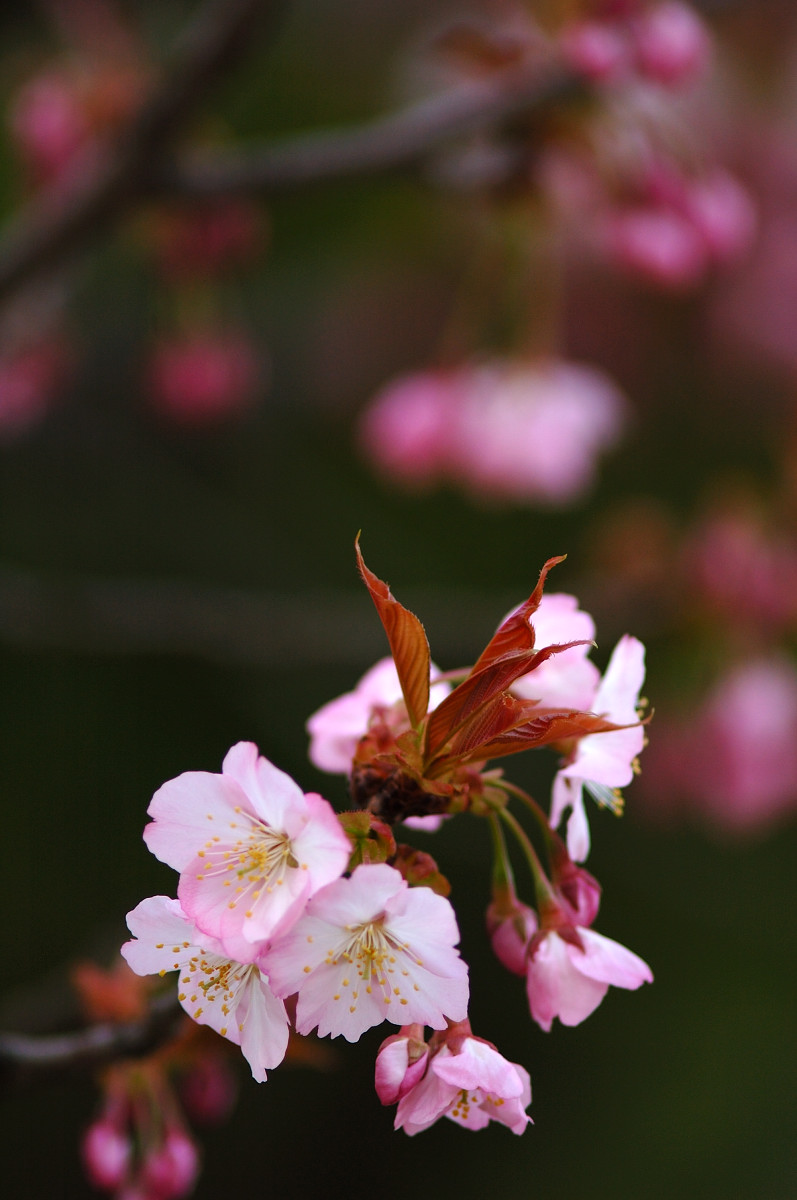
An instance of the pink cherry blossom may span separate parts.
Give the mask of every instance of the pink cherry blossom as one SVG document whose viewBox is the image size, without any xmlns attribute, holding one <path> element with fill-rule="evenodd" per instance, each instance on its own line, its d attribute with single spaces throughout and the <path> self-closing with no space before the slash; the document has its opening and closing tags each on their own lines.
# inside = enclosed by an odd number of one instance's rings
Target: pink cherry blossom
<svg viewBox="0 0 797 1200">
<path fill-rule="evenodd" d="M 203 932 L 222 941 L 228 956 L 240 962 L 254 961 L 263 943 L 289 927 L 299 916 L 310 896 L 344 872 L 350 855 L 350 845 L 329 803 L 317 794 L 304 794 L 295 782 L 258 753 L 256 745 L 242 742 L 233 747 L 225 758 L 221 774 L 190 771 L 163 785 L 155 794 L 148 811 L 153 820 L 145 829 L 144 838 L 152 853 L 181 873 L 178 895 L 184 910 Z"/>
<path fill-rule="evenodd" d="M 585 786 L 599 804 L 614 808 L 618 805 L 616 790 L 630 783 L 634 776 L 635 764 L 645 742 L 644 728 L 639 722 L 637 707 L 644 676 L 644 646 L 635 638 L 625 635 L 617 645 L 590 705 L 591 710 L 617 724 L 630 727 L 613 731 L 588 735 L 579 739 L 566 765 L 555 776 L 552 793 L 551 824 L 556 829 L 568 807 L 572 810 L 566 831 L 569 856 L 577 862 L 583 861 L 589 853 L 590 837 L 582 793 Z"/>
<path fill-rule="evenodd" d="M 512 686 L 512 692 L 524 699 L 538 699 L 543 706 L 562 707 L 584 710 L 589 709 L 596 692 L 600 678 L 600 670 L 587 658 L 596 632 L 594 622 L 589 614 L 579 609 L 577 598 L 563 593 L 545 593 L 531 620 L 535 633 L 535 645 L 539 648 L 578 641 L 584 643 L 550 657 L 532 672 L 519 678 Z"/>
<path fill-rule="evenodd" d="M 313 765 L 326 772 L 349 775 L 352 767 L 352 761 L 358 742 L 367 731 L 372 717 L 377 713 L 384 714 L 402 701 L 402 691 L 394 661 L 390 656 L 378 661 L 360 680 L 353 691 L 342 695 L 324 705 L 308 718 L 306 727 L 310 736 L 309 757 Z M 429 710 L 433 710 L 450 693 L 450 686 L 446 682 L 433 683 L 430 691 Z M 407 724 L 406 709 L 402 703 L 396 714 L 397 728 L 402 722 Z M 431 677 L 433 681 L 440 670 L 431 663 Z"/>
<path fill-rule="evenodd" d="M 311 899 L 302 918 L 268 952 L 263 960 L 276 993 L 284 997 L 298 992 L 296 1029 L 304 1035 L 317 1027 L 320 1035 L 342 1036 L 356 1042 L 365 1030 L 387 1019 L 398 1025 L 419 1023 L 443 1029 L 447 1018 L 460 1021 L 466 1015 L 468 996 L 467 967 L 454 948 L 460 937 L 451 903 L 424 886 L 409 888 L 399 872 L 385 864 L 357 866 L 352 876 L 331 884 Z"/>
<path fill-rule="evenodd" d="M 276 1067 L 284 1058 L 288 1042 L 288 1020 L 283 1003 L 274 994 L 264 973 L 254 963 L 242 963 L 230 960 L 219 942 L 202 933 L 186 916 L 178 902 L 161 895 L 143 900 L 127 917 L 128 926 L 135 939 L 123 945 L 121 952 L 132 969 L 140 975 L 180 971 L 178 999 L 185 1010 L 198 1024 L 208 1025 L 228 1040 L 240 1046 L 257 1082 L 266 1081 L 266 1070 Z"/>
<path fill-rule="evenodd" d="M 411 1136 L 428 1128 L 444 1115 L 469 1130 L 482 1129 L 493 1119 L 520 1135 L 531 1120 L 524 1111 L 532 1099 L 529 1076 L 522 1066 L 508 1062 L 490 1043 L 472 1036 L 450 1038 L 429 1057 L 424 1076 L 406 1091 L 399 1101 L 395 1122 L 395 1129 L 402 1128 Z"/>
<path fill-rule="evenodd" d="M 471 369 L 464 378 L 456 422 L 451 431 L 451 474 L 471 493 L 493 499 L 558 506 L 574 503 L 595 483 L 597 456 L 618 441 L 626 421 L 625 401 L 610 378 L 596 368 L 552 359 L 534 366 L 510 362 L 495 362 Z"/>
<path fill-rule="evenodd" d="M 652 972 L 643 960 L 618 943 L 584 927 L 572 927 L 567 938 L 552 930 L 533 940 L 529 953 L 527 972 L 527 991 L 532 1017 L 546 1032 L 550 1030 L 555 1016 L 565 1025 L 572 1026 L 579 1024 L 597 1008 L 611 985 L 634 990 L 644 982 L 652 982 Z"/>
</svg>

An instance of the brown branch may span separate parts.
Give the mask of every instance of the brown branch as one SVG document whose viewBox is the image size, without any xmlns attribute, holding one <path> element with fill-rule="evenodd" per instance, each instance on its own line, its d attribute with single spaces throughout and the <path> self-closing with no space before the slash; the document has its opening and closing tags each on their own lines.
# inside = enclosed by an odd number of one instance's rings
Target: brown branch
<svg viewBox="0 0 797 1200">
<path fill-rule="evenodd" d="M 59 264 L 69 250 L 95 236 L 132 204 L 145 189 L 154 166 L 212 83 L 237 60 L 249 42 L 254 21 L 269 6 L 272 14 L 279 6 L 264 0 L 208 0 L 182 35 L 158 86 L 136 115 L 109 156 L 85 158 L 76 164 L 69 178 L 34 199 L 6 233 L 0 245 L 0 299 L 6 298 L 45 269 Z"/>
<path fill-rule="evenodd" d="M 582 86 L 571 74 L 556 70 L 530 75 L 528 70 L 514 70 L 487 81 L 474 81 L 354 128 L 327 130 L 259 148 L 199 154 L 163 171 L 152 183 L 162 194 L 202 197 L 245 191 L 267 195 L 312 184 L 392 171 L 422 164 L 447 142 L 492 129 L 522 114 L 541 109 L 579 93 Z"/>
<path fill-rule="evenodd" d="M 123 1057 L 137 1057 L 150 1053 L 177 1034 L 185 1016 L 177 1001 L 176 994 L 170 991 L 154 998 L 146 1017 L 126 1023 L 100 1023 L 67 1033 L 42 1035 L 0 1032 L 0 1081 L 7 1083 L 19 1078 L 48 1076 L 65 1072 L 92 1070 Z"/>
<path fill-rule="evenodd" d="M 6 298 L 44 269 L 58 265 L 68 252 L 94 237 L 138 202 L 151 196 L 210 197 L 244 191 L 266 195 L 301 186 L 417 166 L 429 158 L 444 143 L 495 127 L 520 114 L 545 107 L 579 90 L 576 79 L 557 70 L 530 78 L 528 71 L 510 71 L 493 80 L 474 82 L 352 129 L 324 131 L 258 149 L 205 154 L 172 166 L 163 166 L 163 153 L 214 74 L 221 72 L 262 0 L 213 0 L 184 41 L 184 54 L 108 161 L 86 164 L 66 188 L 60 187 L 35 200 L 0 242 L 0 300 Z"/>
</svg>

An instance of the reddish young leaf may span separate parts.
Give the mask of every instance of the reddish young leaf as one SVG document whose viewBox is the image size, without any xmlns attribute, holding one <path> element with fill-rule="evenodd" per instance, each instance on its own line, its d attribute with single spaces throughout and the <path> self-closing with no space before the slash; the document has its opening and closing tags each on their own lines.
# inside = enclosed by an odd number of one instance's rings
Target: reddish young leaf
<svg viewBox="0 0 797 1200">
<path fill-rule="evenodd" d="M 583 642 L 577 641 L 565 644 L 548 646 L 536 651 L 532 649 L 514 653 L 509 653 L 490 662 L 479 670 L 475 668 L 471 673 L 438 707 L 429 719 L 426 737 L 426 758 L 435 755 L 469 719 L 474 713 L 501 695 L 520 677 L 532 671 L 548 658 Z"/>
<path fill-rule="evenodd" d="M 483 760 L 512 754 L 531 748 L 598 733 L 627 728 L 590 713 L 562 710 L 537 710 L 536 715 L 531 719 L 507 728 L 489 741 L 481 743 L 468 755 L 462 756 Z M 535 703 L 526 701 L 517 704 Z"/>
<path fill-rule="evenodd" d="M 532 649 L 535 643 L 535 633 L 528 619 L 539 607 L 547 574 L 556 565 L 565 560 L 566 555 L 549 558 L 542 569 L 536 586 L 530 597 L 502 623 L 473 667 L 473 673 L 479 670 L 505 655 Z"/>
<path fill-rule="evenodd" d="M 358 568 L 373 600 L 386 633 L 399 678 L 410 721 L 415 729 L 426 715 L 429 700 L 430 652 L 425 632 L 420 620 L 393 597 L 387 585 L 367 568 L 359 550 L 359 534 L 355 544 Z"/>
</svg>

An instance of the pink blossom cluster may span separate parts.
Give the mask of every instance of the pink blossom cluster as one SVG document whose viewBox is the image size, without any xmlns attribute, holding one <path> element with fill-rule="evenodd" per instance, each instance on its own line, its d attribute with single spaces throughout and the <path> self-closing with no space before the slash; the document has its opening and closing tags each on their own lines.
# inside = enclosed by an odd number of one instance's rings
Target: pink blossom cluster
<svg viewBox="0 0 797 1200">
<path fill-rule="evenodd" d="M 285 1058 L 290 1026 L 284 1000 L 296 996 L 296 1032 L 358 1040 L 365 1030 L 385 1020 L 400 1024 L 420 1022 L 438 1030 L 466 1016 L 468 996 L 467 968 L 456 950 L 459 934 L 451 904 L 425 887 L 410 889 L 398 871 L 385 863 L 361 864 L 346 878 L 352 847 L 329 803 L 317 794 L 304 794 L 290 778 L 258 754 L 255 745 L 241 742 L 226 755 L 221 775 L 193 771 L 167 783 L 153 797 L 145 839 L 152 852 L 180 872 L 176 901 L 160 895 L 141 902 L 127 917 L 134 938 L 121 951 L 139 975 L 179 970 L 179 1001 L 191 1016 L 240 1046 L 258 1082 Z"/>
<path fill-rule="evenodd" d="M 464 366 L 450 371 L 424 372 L 395 379 L 371 401 L 360 417 L 359 440 L 364 455 L 376 469 L 404 485 L 421 489 L 448 480 L 475 497 L 513 503 L 555 506 L 571 505 L 585 495 L 595 482 L 598 456 L 616 444 L 626 424 L 626 404 L 614 383 L 599 369 L 563 361 L 552 360 L 533 365 L 505 360 Z"/>
<path fill-rule="evenodd" d="M 561 50 L 568 64 L 594 83 L 615 83 L 636 77 L 672 88 L 680 88 L 696 79 L 704 72 L 711 55 L 711 36 L 704 22 L 690 5 L 674 0 L 646 5 L 636 0 L 626 5 L 598 4 L 594 15 L 568 23 L 560 33 Z"/>
<path fill-rule="evenodd" d="M 121 951 L 137 975 L 178 973 L 178 1001 L 193 1019 L 240 1047 L 257 1082 L 284 1060 L 290 1034 L 342 1037 L 351 1042 L 386 1021 L 398 1027 L 377 1052 L 375 1085 L 382 1104 L 396 1105 L 395 1126 L 412 1136 L 444 1117 L 475 1131 L 495 1120 L 520 1135 L 529 1123 L 529 1073 L 470 1030 L 468 969 L 457 948 L 460 935 L 448 885 L 431 855 L 395 841 L 392 822 L 434 830 L 464 808 L 491 821 L 495 854 L 488 927 L 498 959 L 526 981 L 531 1017 L 547 1032 L 557 1016 L 565 1026 L 580 1023 L 598 1006 L 611 985 L 631 990 L 652 979 L 649 967 L 631 951 L 591 929 L 599 909 L 600 885 L 578 863 L 590 850 L 584 791 L 617 813 L 645 739 L 638 697 L 644 673 L 644 648 L 634 637 L 622 637 L 602 675 L 590 658 L 595 623 L 570 594 L 542 594 L 549 560 L 530 599 L 506 616 L 472 670 L 445 675 L 431 663 L 421 624 L 364 565 L 358 548 L 358 564 L 386 629 L 394 657 L 378 662 L 351 691 L 322 707 L 308 719 L 311 761 L 326 772 L 349 774 L 356 811 L 338 815 L 318 793 L 306 793 L 247 742 L 229 750 L 220 773 L 188 772 L 164 784 L 152 798 L 144 838 L 151 852 L 179 873 L 176 898 L 150 896 L 127 915 L 132 938 Z M 553 786 L 550 820 L 535 801 L 487 766 L 487 759 L 526 745 L 553 745 L 561 757 Z M 515 836 L 532 875 L 534 908 L 518 898 L 502 827 Z M 513 796 L 523 798 L 545 844 L 546 868 L 521 824 L 506 809 Z M 568 814 L 566 844 L 555 830 Z"/>
</svg>

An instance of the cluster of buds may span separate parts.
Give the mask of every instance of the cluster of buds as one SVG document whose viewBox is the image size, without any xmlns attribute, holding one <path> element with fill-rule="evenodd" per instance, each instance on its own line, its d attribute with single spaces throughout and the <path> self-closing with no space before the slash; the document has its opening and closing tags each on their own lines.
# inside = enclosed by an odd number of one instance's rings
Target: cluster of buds
<svg viewBox="0 0 797 1200">
<path fill-rule="evenodd" d="M 459 931 L 448 884 L 431 855 L 396 841 L 394 825 L 433 827 L 465 810 L 488 821 L 495 851 L 488 925 L 500 961 L 527 979 L 532 1017 L 547 1031 L 556 1015 L 567 1025 L 581 1021 L 597 1006 L 611 984 L 632 989 L 653 977 L 644 961 L 593 930 L 601 888 L 577 862 L 589 847 L 583 788 L 618 812 L 619 788 L 630 781 L 645 733 L 636 708 L 643 671 L 643 649 L 634 638 L 623 637 L 603 678 L 588 658 L 594 624 L 569 595 L 542 596 L 550 559 L 529 599 L 506 617 L 471 670 L 445 676 L 432 664 L 423 625 L 366 566 L 357 547 L 358 565 L 388 637 L 392 657 L 373 668 L 354 691 L 319 710 L 309 721 L 311 761 L 327 770 L 349 774 L 353 811 L 337 814 L 320 794 L 308 794 L 247 742 L 232 747 L 219 774 L 192 771 L 168 782 L 153 796 L 144 837 L 150 850 L 179 873 L 176 898 L 150 897 L 127 915 L 132 937 L 121 952 L 138 975 L 179 973 L 178 998 L 188 1015 L 240 1046 L 255 1079 L 262 1082 L 285 1056 L 290 1031 L 355 1040 L 385 1020 L 400 1028 L 383 1043 L 376 1060 L 376 1089 L 383 1104 L 398 1104 L 395 1125 L 414 1135 L 444 1115 L 473 1130 L 495 1119 L 520 1134 L 528 1124 L 529 1075 L 469 1028 L 469 969 L 458 953 Z M 488 760 L 544 745 L 558 750 L 562 758 L 554 786 L 552 818 Z M 504 829 L 515 838 L 530 872 L 536 908 L 517 899 Z M 532 815 L 548 861 L 547 871 L 525 827 L 508 808 L 514 798 Z M 570 849 L 555 830 L 567 811 Z"/>
<path fill-rule="evenodd" d="M 99 1082 L 103 1098 L 100 1110 L 87 1128 L 82 1139 L 82 1157 L 87 1176 L 93 1185 L 121 1200 L 172 1200 L 190 1194 L 200 1169 L 200 1152 L 188 1124 L 188 1118 L 200 1125 L 215 1124 L 228 1116 L 236 1097 L 236 1083 L 226 1060 L 196 1026 L 187 1021 L 172 1041 L 143 1057 L 116 1062 L 102 1072 Z M 115 969 L 104 970 L 91 963 L 80 964 L 73 972 L 73 980 L 88 1018 L 111 1023 L 143 1019 L 146 1013 L 152 981 L 135 975 L 121 960 Z"/>
</svg>

